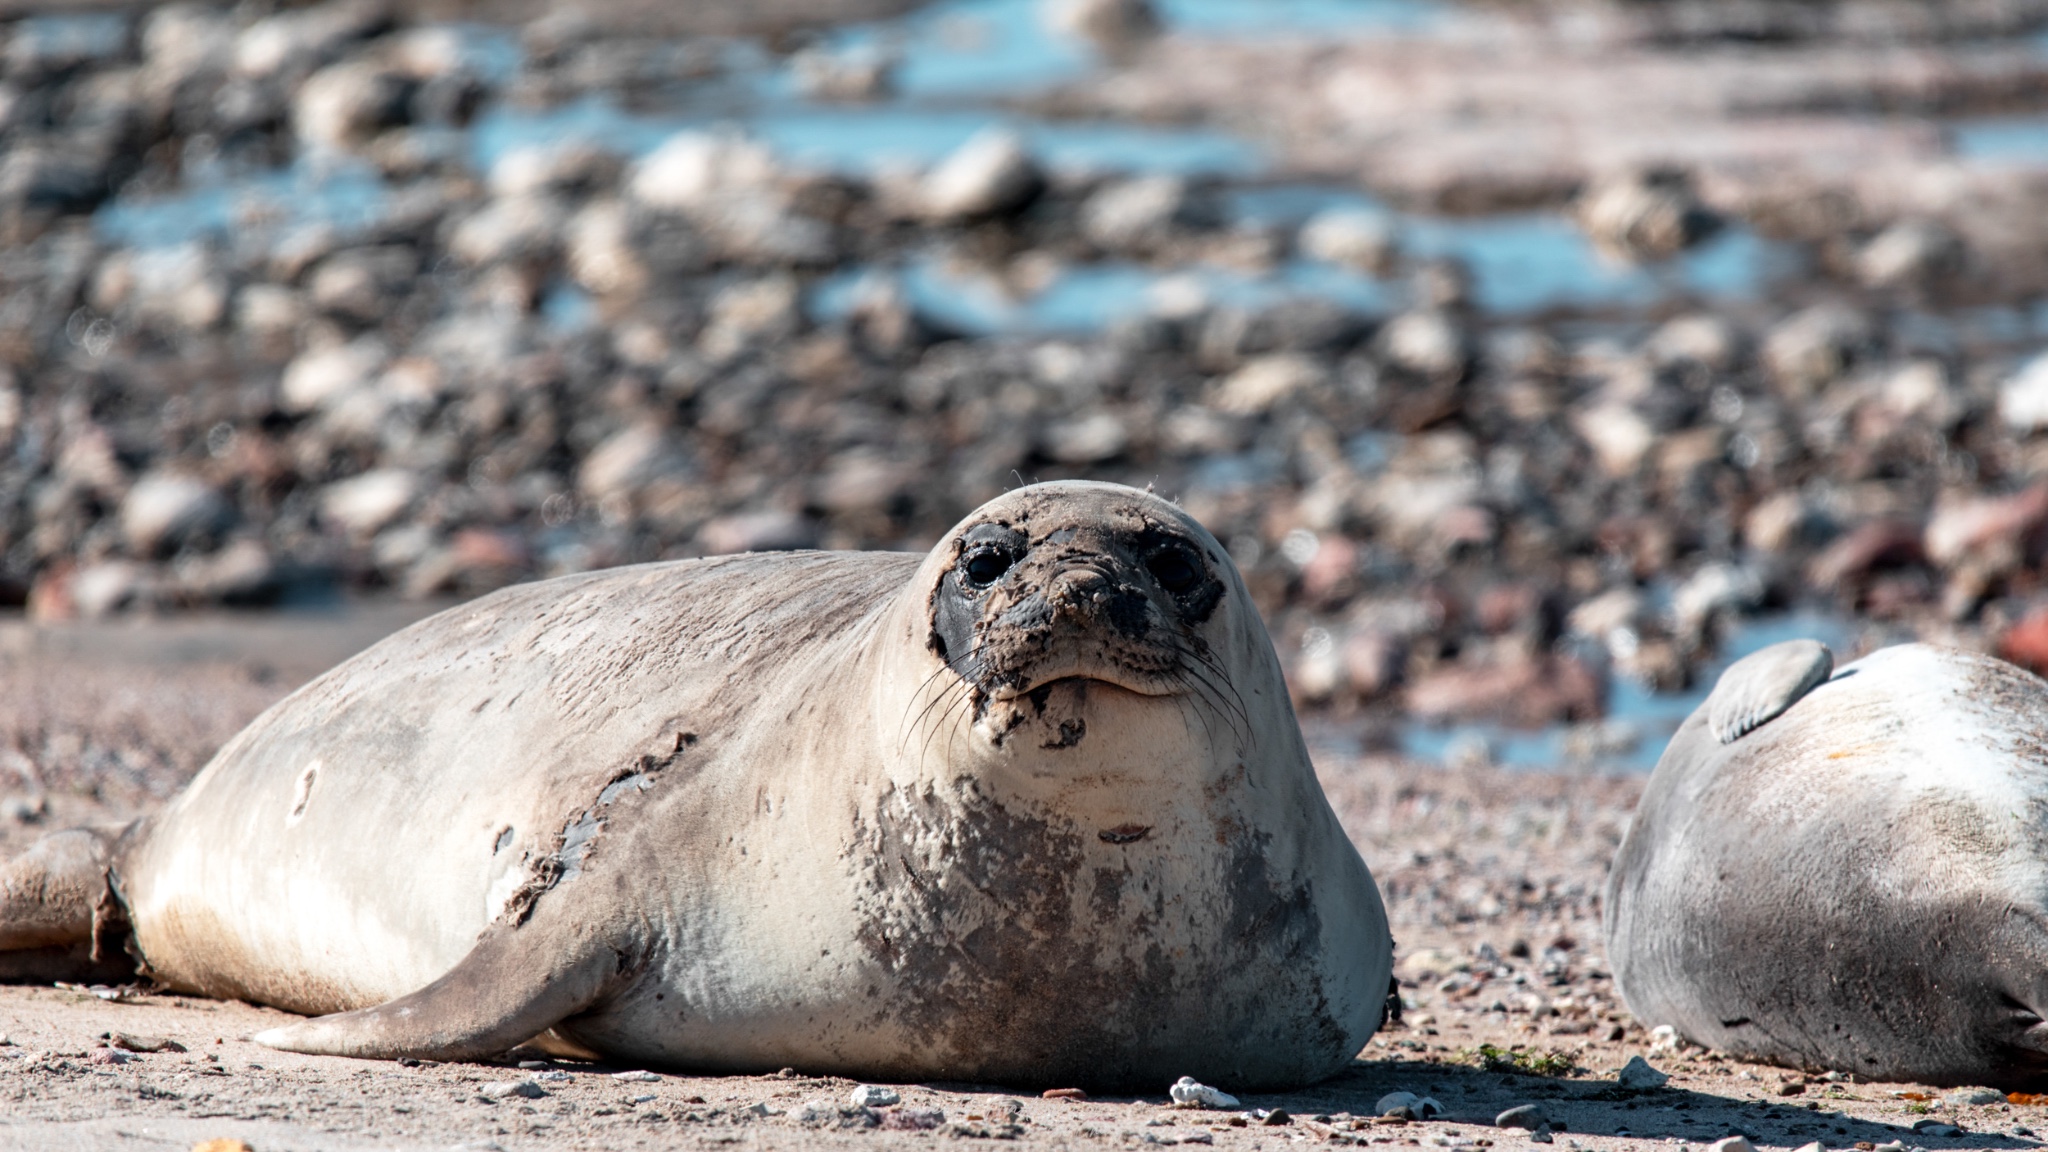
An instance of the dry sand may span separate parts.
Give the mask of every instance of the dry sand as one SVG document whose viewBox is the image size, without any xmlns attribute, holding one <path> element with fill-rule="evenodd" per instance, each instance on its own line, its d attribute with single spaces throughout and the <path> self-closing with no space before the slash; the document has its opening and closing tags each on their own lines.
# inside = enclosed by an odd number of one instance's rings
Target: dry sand
<svg viewBox="0 0 2048 1152">
<path fill-rule="evenodd" d="M 1387 894 L 1408 1007 L 1405 1022 L 1382 1031 L 1345 1075 L 1297 1093 L 1245 1096 L 1242 1107 L 1289 1113 L 1281 1125 L 1167 1107 L 1164 1083 L 1148 1097 L 1070 1101 L 968 1085 L 903 1085 L 898 1123 L 920 1107 L 944 1113 L 936 1130 L 840 1129 L 802 1123 L 805 1103 L 846 1101 L 853 1082 L 800 1076 L 613 1078 L 620 1069 L 559 1062 L 522 1070 L 514 1064 L 401 1064 L 275 1053 L 244 1038 L 285 1018 L 271 1009 L 168 995 L 107 1002 L 80 990 L 0 987 L 0 1149 L 187 1148 L 206 1138 L 239 1138 L 257 1149 L 688 1147 L 733 1144 L 766 1148 L 919 1144 L 1005 1137 L 1035 1144 L 1083 1147 L 1199 1142 L 1240 1149 L 1314 1142 L 1532 1150 L 1529 1133 L 1492 1126 L 1500 1110 L 1535 1101 L 1565 1126 L 1551 1147 L 1601 1149 L 1707 1142 L 1741 1132 L 1761 1146 L 1903 1142 L 1928 1148 L 2033 1146 L 2017 1129 L 2048 1122 L 2037 1107 L 1932 1105 L 1932 1115 L 1965 1128 L 1962 1137 L 1916 1136 L 1909 1127 L 1930 1105 L 1895 1095 L 1913 1086 L 1828 1082 L 1694 1051 L 1651 1055 L 1673 1078 L 1665 1089 L 1637 1093 L 1617 1088 L 1613 1072 L 1652 1041 L 1614 996 L 1598 943 L 1599 894 L 1608 861 L 1641 786 L 1635 779 L 1432 769 L 1380 759 L 1332 759 L 1320 765 L 1328 793 Z M 0 851 L 14 852 L 42 831 L 86 820 L 129 818 L 173 792 L 234 729 L 313 672 L 306 664 L 201 645 L 197 664 L 169 655 L 123 662 L 69 633 L 0 645 L 0 741 L 16 771 L 34 764 L 34 782 L 0 782 L 14 816 L 0 818 Z M 1447 1117 L 1419 1125 L 1355 1124 L 1397 1088 L 1434 1096 Z M 1487 1044 L 1576 1069 L 1539 1077 L 1483 1067 Z M 174 1040 L 185 1049 L 120 1057 L 100 1045 L 110 1034 Z M 485 1086 L 556 1070 L 537 1097 L 487 1098 Z M 318 637 L 300 634 L 283 652 L 316 655 Z M 1017 1126 L 1006 1126 L 1004 1099 L 1022 1100 Z"/>
</svg>

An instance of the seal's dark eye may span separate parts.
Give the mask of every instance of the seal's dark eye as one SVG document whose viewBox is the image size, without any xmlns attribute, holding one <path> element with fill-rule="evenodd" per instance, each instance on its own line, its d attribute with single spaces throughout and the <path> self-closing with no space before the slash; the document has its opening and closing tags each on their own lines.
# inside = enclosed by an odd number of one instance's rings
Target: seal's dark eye
<svg viewBox="0 0 2048 1152">
<path fill-rule="evenodd" d="M 1176 548 L 1166 548 L 1152 554 L 1147 563 L 1148 570 L 1166 591 L 1174 595 L 1180 595 L 1194 588 L 1200 578 L 1199 569 L 1186 553 Z"/>
<path fill-rule="evenodd" d="M 985 587 L 1000 578 L 1014 564 L 1014 557 L 1005 550 L 992 548 L 977 551 L 966 558 L 963 567 L 968 582 L 976 586 Z"/>
</svg>

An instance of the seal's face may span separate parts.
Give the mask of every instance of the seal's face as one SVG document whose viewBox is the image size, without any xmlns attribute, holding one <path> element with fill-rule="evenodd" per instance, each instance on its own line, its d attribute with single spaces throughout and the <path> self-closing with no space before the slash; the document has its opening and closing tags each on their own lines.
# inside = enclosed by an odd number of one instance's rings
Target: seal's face
<svg viewBox="0 0 2048 1152">
<path fill-rule="evenodd" d="M 1168 696 L 1199 689 L 1201 670 L 1213 663 L 1206 631 L 1225 599 L 1224 559 L 1214 540 L 1169 506 L 1155 498 L 1121 499 L 1090 493 L 997 501 L 954 532 L 951 561 L 933 590 L 929 645 L 982 701 L 1006 701 L 1047 692 L 1063 681 L 1098 682 L 1145 696 Z"/>
</svg>

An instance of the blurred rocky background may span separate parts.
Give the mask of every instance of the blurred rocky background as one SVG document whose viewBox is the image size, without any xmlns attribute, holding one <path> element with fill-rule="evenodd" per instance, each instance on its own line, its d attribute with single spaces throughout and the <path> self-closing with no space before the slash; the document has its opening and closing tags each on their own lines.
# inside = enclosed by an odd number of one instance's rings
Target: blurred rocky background
<svg viewBox="0 0 2048 1152">
<path fill-rule="evenodd" d="M 283 615 L 360 633 L 363 615 L 589 568 L 760 548 L 926 548 L 965 511 L 1019 482 L 1081 476 L 1149 486 L 1178 500 L 1225 541 L 1257 594 L 1316 742 L 1455 762 L 1645 768 L 1722 664 L 1772 639 L 1819 634 L 1843 655 L 1914 635 L 2048 664 L 2048 0 L 1552 0 L 1459 4 L 1422 0 L 783 0 L 775 3 L 249 3 L 0 8 L 0 640 L 198 614 L 226 633 Z M 260 678 L 229 708 L 239 718 L 273 696 Z"/>
</svg>

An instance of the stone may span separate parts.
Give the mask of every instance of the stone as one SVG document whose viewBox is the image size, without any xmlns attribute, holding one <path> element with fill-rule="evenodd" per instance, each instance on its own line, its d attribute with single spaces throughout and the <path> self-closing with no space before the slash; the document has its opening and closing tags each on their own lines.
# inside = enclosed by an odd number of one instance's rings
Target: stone
<svg viewBox="0 0 2048 1152">
<path fill-rule="evenodd" d="M 1853 362 L 1868 349 L 1874 335 L 1869 320 L 1864 314 L 1842 305 L 1824 304 L 1811 307 L 1780 322 L 1765 337 L 1761 351 L 1762 362 L 1776 383 L 1791 397 L 1804 400 L 1844 374 Z"/>
<path fill-rule="evenodd" d="M 1383 1096 L 1375 1103 L 1375 1115 L 1396 1117 L 1411 1120 L 1426 1120 L 1443 1113 L 1443 1108 L 1433 1098 L 1423 1097 L 1409 1091 L 1397 1091 Z"/>
<path fill-rule="evenodd" d="M 1241 1104 L 1236 1097 L 1184 1075 L 1168 1091 L 1175 1107 L 1207 1109 L 1235 1109 Z"/>
<path fill-rule="evenodd" d="M 1312 357 L 1295 353 L 1276 353 L 1251 358 L 1216 386 L 1211 395 L 1211 405 L 1215 410 L 1232 415 L 1255 415 L 1264 413 L 1305 395 L 1322 386 L 1329 376 L 1322 364 Z"/>
<path fill-rule="evenodd" d="M 718 517 L 704 524 L 697 534 L 697 542 L 707 554 L 727 554 L 744 552 L 794 550 L 816 546 L 818 539 L 817 524 L 798 514 L 782 510 L 736 514 Z"/>
<path fill-rule="evenodd" d="M 644 422 L 623 430 L 599 444 L 585 459 L 578 473 L 578 488 L 592 500 L 633 497 L 650 484 L 663 479 L 688 475 L 692 470 L 691 461 L 683 448 L 663 426 Z"/>
<path fill-rule="evenodd" d="M 1699 637 L 1717 614 L 1742 612 L 1757 607 L 1764 599 L 1765 589 L 1762 577 L 1750 568 L 1726 562 L 1711 562 L 1704 565 L 1673 592 L 1671 609 L 1677 633 L 1685 637 Z"/>
<path fill-rule="evenodd" d="M 2021 434 L 2031 434 L 2048 427 L 2048 354 L 2041 354 L 2027 361 L 2001 385 L 1998 392 L 1997 407 L 1999 418 L 2009 429 Z"/>
<path fill-rule="evenodd" d="M 366 337 L 349 343 L 324 346 L 304 352 L 287 365 L 279 385 L 279 403 L 282 410 L 291 414 L 306 414 L 335 403 L 350 393 L 369 387 L 388 359 L 388 351 L 379 339 Z"/>
<path fill-rule="evenodd" d="M 1633 476 L 1650 450 L 1658 441 L 1657 431 L 1647 418 L 1631 404 L 1602 398 L 1571 413 L 1571 426 L 1593 451 L 1593 455 L 1603 471 L 1612 478 L 1621 479 Z"/>
<path fill-rule="evenodd" d="M 1501 1128 L 1514 1128 L 1534 1131 L 1543 1128 L 1547 1123 L 1547 1118 L 1541 1105 L 1532 1103 L 1509 1108 L 1498 1114 L 1495 1119 L 1495 1126 Z"/>
<path fill-rule="evenodd" d="M 1309 258 L 1374 275 L 1384 275 L 1391 271 L 1398 253 L 1398 235 L 1393 222 L 1384 214 L 1361 208 L 1330 208 L 1313 215 L 1301 226 L 1296 238 L 1296 249 Z"/>
<path fill-rule="evenodd" d="M 1621 1087 L 1636 1090 L 1646 1090 L 1664 1087 L 1669 1082 L 1669 1076 L 1653 1067 L 1638 1054 L 1631 1057 L 1617 1075 L 1617 1082 Z M 1727 1149 L 1722 1152 L 1744 1152 L 1740 1149 Z"/>
<path fill-rule="evenodd" d="M 1019 208 L 1037 195 L 1045 179 L 1021 137 L 1007 129 L 989 128 L 975 134 L 926 175 L 920 189 L 921 208 L 927 217 L 941 222 L 1002 214 Z"/>
<path fill-rule="evenodd" d="M 535 1099 L 546 1097 L 549 1093 L 531 1078 L 522 1080 L 491 1082 L 484 1084 L 480 1090 L 480 1094 L 490 1099 L 524 1098 Z"/>
<path fill-rule="evenodd" d="M 1379 334 L 1377 341 L 1389 365 L 1429 380 L 1455 383 L 1467 373 L 1471 361 L 1471 344 L 1463 327 L 1447 312 L 1437 309 L 1420 309 L 1401 314 L 1389 321 Z"/>
<path fill-rule="evenodd" d="M 1113 55 L 1127 52 L 1162 31 L 1162 22 L 1151 0 L 1045 0 L 1044 9 L 1047 24 L 1062 34 L 1086 41 L 1100 50 Z"/>
<path fill-rule="evenodd" d="M 1666 259 L 1700 242 L 1715 231 L 1719 222 L 1699 201 L 1685 172 L 1661 169 L 1620 174 L 1596 182 L 1576 205 L 1577 220 L 1590 239 L 1601 248 L 1626 257 L 1638 259 Z"/>
<path fill-rule="evenodd" d="M 856 1108 L 887 1107 L 900 1103 L 901 1098 L 898 1092 L 885 1086 L 861 1085 L 853 1090 L 849 1098 L 851 1106 Z"/>
<path fill-rule="evenodd" d="M 1715 1141 L 1708 1145 L 1708 1152 L 1757 1152 L 1755 1146 L 1747 1137 L 1740 1135 L 1734 1135 Z"/>
<path fill-rule="evenodd" d="M 569 272 L 578 284 L 597 296 L 637 296 L 647 287 L 652 275 L 635 241 L 628 207 L 621 201 L 600 199 L 585 206 L 569 223 L 566 256 Z"/>
<path fill-rule="evenodd" d="M 119 515 L 121 527 L 131 549 L 139 555 L 151 555 L 209 536 L 221 529 L 232 516 L 232 508 L 220 493 L 203 481 L 190 475 L 159 471 L 139 478 L 122 501 Z"/>
<path fill-rule="evenodd" d="M 623 174 L 623 161 L 616 151 L 584 140 L 511 148 L 492 165 L 488 177 L 488 184 L 494 196 L 511 197 L 589 192 L 611 188 Z"/>
<path fill-rule="evenodd" d="M 566 225 L 566 211 L 556 199 L 542 196 L 497 197 L 477 211 L 459 220 L 448 237 L 448 251 L 468 264 L 482 266 L 517 260 L 537 260 L 553 252 Z"/>
<path fill-rule="evenodd" d="M 799 90 L 812 100 L 859 102 L 875 100 L 891 94 L 897 61 L 891 53 L 863 46 L 851 49 L 812 48 L 798 53 L 792 58 L 790 66 Z"/>
<path fill-rule="evenodd" d="M 251 1145 L 239 1139 L 227 1138 L 215 1138 L 198 1142 L 192 1148 L 191 1152 L 255 1152 Z"/>
<path fill-rule="evenodd" d="M 303 84 L 292 104 L 292 126 L 303 145 L 332 150 L 344 150 L 363 143 L 376 133 L 404 122 L 411 88 L 405 77 L 379 63 L 363 60 L 349 60 L 318 71 Z"/>
<path fill-rule="evenodd" d="M 926 1131 L 936 1129 L 945 1123 L 945 1115 L 941 1109 L 925 1107 L 898 1107 L 881 1114 L 880 1125 L 882 1129 L 894 1131 Z"/>
<path fill-rule="evenodd" d="M 352 536 L 366 538 L 395 521 L 409 509 L 420 493 L 420 480 L 413 472 L 400 468 L 382 468 L 327 485 L 318 492 L 318 505 L 323 517 Z"/>
<path fill-rule="evenodd" d="M 1964 259 L 1964 248 L 1961 240 L 1949 229 L 1934 221 L 1909 219 L 1893 223 L 1873 238 L 1855 254 L 1854 264 L 1856 275 L 1866 287 L 1883 289 L 1916 285 L 1960 270 Z"/>
<path fill-rule="evenodd" d="M 1091 195 L 1081 206 L 1079 220 L 1082 235 L 1099 247 L 1112 252 L 1140 252 L 1153 249 L 1167 241 L 1189 213 L 1189 194 L 1186 181 L 1176 176 L 1156 175 L 1131 178 L 1108 184 Z"/>
<path fill-rule="evenodd" d="M 307 294 L 311 302 L 324 312 L 362 324 L 373 324 L 383 319 L 395 303 L 402 301 L 418 271 L 418 256 L 413 248 L 401 244 L 343 250 L 321 261 L 308 279 Z"/>
<path fill-rule="evenodd" d="M 83 620 L 101 619 L 145 599 L 148 591 L 148 572 L 140 565 L 125 561 L 111 560 L 86 565 L 77 570 L 68 580 L 68 593 L 73 610 Z"/>
<path fill-rule="evenodd" d="M 1922 1135 L 1936 1137 L 1952 1137 L 1961 1135 L 1963 1131 L 1959 1126 L 1930 1117 L 1913 1122 L 1912 1128 L 1914 1132 Z"/>
<path fill-rule="evenodd" d="M 1101 463 L 1121 455 L 1131 439 L 1124 421 L 1111 412 L 1097 411 L 1071 419 L 1049 422 L 1042 430 L 1039 437 L 1041 448 L 1050 459 L 1067 464 Z"/>
<path fill-rule="evenodd" d="M 772 154 L 765 148 L 742 136 L 687 130 L 671 137 L 635 165 L 627 177 L 626 190 L 630 198 L 651 208 L 682 212 L 702 210 L 728 195 L 752 193 L 774 182 L 779 172 Z"/>
<path fill-rule="evenodd" d="M 1943 1095 L 1943 1102 L 1953 1106 L 1973 1106 L 2003 1104 L 2007 1102 L 2006 1094 L 1994 1088 L 1978 1086 L 1955 1089 Z"/>
<path fill-rule="evenodd" d="M 660 1075 L 644 1070 L 631 1070 L 611 1074 L 611 1078 L 618 1082 L 637 1083 L 655 1083 L 661 1080 Z"/>
</svg>

